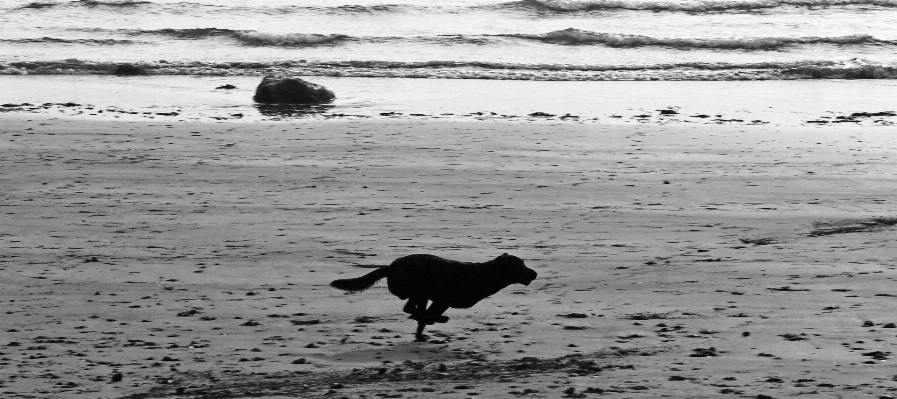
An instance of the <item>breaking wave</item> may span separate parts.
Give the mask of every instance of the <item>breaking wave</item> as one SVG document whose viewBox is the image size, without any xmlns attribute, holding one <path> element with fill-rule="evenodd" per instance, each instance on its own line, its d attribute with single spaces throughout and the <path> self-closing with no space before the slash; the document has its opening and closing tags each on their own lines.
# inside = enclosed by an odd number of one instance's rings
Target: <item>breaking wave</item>
<svg viewBox="0 0 897 399">
<path fill-rule="evenodd" d="M 329 34 L 312 34 L 290 33 L 282 34 L 264 33 L 252 31 L 236 32 L 232 36 L 241 42 L 248 45 L 269 46 L 309 46 L 331 44 L 342 42 L 351 38 L 347 35 Z"/>
<path fill-rule="evenodd" d="M 325 6 L 288 5 L 284 6 L 267 6 L 263 4 L 248 6 L 229 6 L 221 4 L 215 4 L 192 2 L 158 3 L 146 0 L 79 0 L 66 2 L 50 1 L 35 1 L 13 8 L 21 10 L 30 9 L 44 9 L 60 7 L 105 7 L 110 8 L 143 7 L 151 11 L 155 8 L 174 10 L 184 13 L 194 11 L 198 9 L 213 9 L 224 12 L 245 15 L 254 13 L 274 15 L 308 12 L 309 11 L 327 14 L 383 14 L 403 12 L 413 10 L 431 11 L 437 9 L 449 8 L 456 11 L 464 11 L 463 7 L 427 6 L 417 6 L 405 4 L 376 4 L 370 5 L 352 4 Z"/>
<path fill-rule="evenodd" d="M 256 76 L 270 74 L 288 74 L 310 76 L 465 79 L 584 81 L 589 80 L 784 80 L 809 79 L 897 79 L 897 66 L 858 59 L 845 61 L 821 61 L 738 63 L 685 63 L 642 65 L 580 65 L 558 64 L 521 64 L 490 62 L 432 61 L 424 62 L 354 61 L 307 62 L 299 61 L 267 62 L 169 62 L 165 61 L 128 64 L 142 73 L 154 75 L 175 75 Z M 0 65 L 0 75 L 40 74 L 45 75 L 111 74 L 123 64 L 70 59 L 61 61 L 15 62 Z"/>
<path fill-rule="evenodd" d="M 129 29 L 113 31 L 131 36 L 137 36 L 158 35 L 187 40 L 198 40 L 219 37 L 233 38 L 243 44 L 254 46 L 310 46 L 332 44 L 352 39 L 349 35 L 328 34 L 284 33 L 268 33 L 249 30 L 238 30 L 215 28 L 194 28 L 182 29 L 166 28 L 155 30 L 133 30 Z M 107 30 L 97 29 L 100 31 L 111 32 Z"/>
<path fill-rule="evenodd" d="M 579 45 L 598 44 L 613 47 L 627 47 L 660 46 L 687 49 L 738 49 L 761 50 L 776 50 L 786 46 L 813 44 L 857 45 L 866 44 L 897 44 L 894 42 L 877 39 L 869 35 L 854 35 L 838 37 L 792 37 L 726 38 L 657 38 L 638 35 L 592 32 L 570 28 L 551 32 L 541 35 L 509 35 L 507 36 L 558 44 Z"/>
<path fill-rule="evenodd" d="M 503 4 L 508 7 L 524 7 L 562 12 L 590 11 L 595 10 L 617 10 L 685 12 L 709 12 L 746 11 L 766 9 L 788 6 L 797 7 L 822 7 L 859 5 L 866 6 L 875 6 L 889 8 L 897 8 L 897 0 L 716 0 L 685 2 L 648 1 L 618 0 L 523 0 Z"/>
<path fill-rule="evenodd" d="M 92 8 L 104 8 L 108 9 L 142 7 L 151 9 L 155 7 L 179 10 L 183 12 L 194 10 L 200 7 L 222 7 L 215 5 L 185 2 L 177 3 L 158 3 L 146 0 L 77 0 L 75 1 L 38 1 L 30 2 L 11 9 L 18 10 L 35 10 L 57 8 L 77 8 L 81 7 Z"/>
<path fill-rule="evenodd" d="M 202 39 L 211 37 L 228 36 L 233 36 L 243 31 L 227 29 L 211 28 L 192 28 L 184 29 L 167 28 L 155 30 L 133 30 L 129 29 L 121 30 L 125 34 L 134 36 L 151 35 L 160 35 L 183 39 Z"/>
<path fill-rule="evenodd" d="M 21 9 L 36 9 L 51 8 L 56 6 L 60 4 L 59 3 L 49 2 L 30 2 L 18 8 Z"/>
<path fill-rule="evenodd" d="M 349 4 L 347 5 L 323 6 L 292 6 L 272 8 L 258 8 L 262 12 L 291 13 L 305 11 L 312 11 L 330 14 L 371 14 L 392 13 L 401 12 L 418 9 L 424 9 L 424 7 L 402 4 L 387 4 L 361 5 Z"/>
<path fill-rule="evenodd" d="M 131 7 L 140 6 L 151 7 L 178 8 L 186 12 L 201 7 L 211 7 L 227 12 L 241 13 L 254 12 L 268 14 L 283 14 L 307 11 L 319 12 L 329 14 L 358 14 L 395 13 L 413 10 L 422 11 L 437 11 L 462 12 L 483 9 L 518 9 L 559 12 L 563 13 L 600 10 L 609 11 L 617 10 L 667 12 L 733 12 L 759 10 L 783 7 L 827 7 L 872 6 L 887 8 L 897 8 L 897 0 L 696 0 L 672 2 L 666 1 L 624 0 L 519 0 L 489 5 L 479 5 L 467 7 L 438 4 L 423 6 L 390 3 L 376 4 L 350 4 L 327 6 L 307 6 L 297 5 L 268 7 L 261 5 L 232 7 L 218 4 L 182 3 L 158 3 L 147 0 L 79 0 L 67 2 L 34 1 L 15 8 L 20 9 L 38 9 L 58 7 Z"/>
<path fill-rule="evenodd" d="M 742 50 L 778 50 L 790 46 L 825 44 L 845 46 L 850 45 L 897 45 L 897 41 L 882 40 L 869 35 L 860 34 L 834 37 L 764 37 L 742 38 L 662 38 L 638 35 L 595 32 L 570 28 L 542 34 L 458 35 L 443 35 L 423 37 L 369 37 L 338 34 L 290 33 L 272 33 L 249 30 L 237 30 L 213 28 L 192 28 L 187 29 L 131 30 L 110 31 L 131 36 L 161 35 L 178 39 L 195 40 L 219 37 L 231 38 L 243 45 L 252 46 L 291 47 L 337 45 L 346 42 L 376 43 L 399 42 L 429 43 L 439 45 L 501 45 L 509 39 L 515 39 L 559 45 L 602 45 L 615 48 L 656 47 L 666 47 L 684 50 L 697 49 Z M 129 40 L 100 39 L 97 44 L 131 44 Z M 45 38 L 40 40 L 22 39 L 31 41 L 79 42 L 62 39 Z"/>
<path fill-rule="evenodd" d="M 78 2 L 84 5 L 89 6 L 98 6 L 121 7 L 125 7 L 138 6 L 148 4 L 155 4 L 151 1 L 139 0 L 84 0 L 79 0 Z"/>
<path fill-rule="evenodd" d="M 95 45 L 124 45 L 136 43 L 135 41 L 126 39 L 122 40 L 116 39 L 67 39 L 51 37 L 43 37 L 41 38 L 4 39 L 0 39 L 0 43 L 26 44 L 35 43 L 53 43 L 72 44 Z"/>
</svg>

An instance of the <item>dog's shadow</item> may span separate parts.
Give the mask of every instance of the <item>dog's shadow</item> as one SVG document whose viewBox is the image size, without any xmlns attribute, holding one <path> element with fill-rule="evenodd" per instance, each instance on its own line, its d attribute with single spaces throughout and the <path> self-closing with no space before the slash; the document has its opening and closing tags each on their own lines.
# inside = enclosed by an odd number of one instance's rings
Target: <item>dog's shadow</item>
<svg viewBox="0 0 897 399">
<path fill-rule="evenodd" d="M 348 351 L 335 354 L 324 357 L 323 360 L 346 363 L 382 363 L 388 361 L 395 363 L 400 363 L 406 361 L 428 361 L 437 360 L 441 361 L 460 360 L 464 358 L 462 355 L 448 350 L 441 345 L 424 342 L 408 342 L 394 345 Z"/>
</svg>

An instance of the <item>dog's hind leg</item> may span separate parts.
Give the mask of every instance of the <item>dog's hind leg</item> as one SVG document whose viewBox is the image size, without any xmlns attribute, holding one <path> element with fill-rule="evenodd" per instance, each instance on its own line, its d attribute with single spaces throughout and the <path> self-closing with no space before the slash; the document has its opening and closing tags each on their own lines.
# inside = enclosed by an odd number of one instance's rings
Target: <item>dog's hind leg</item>
<svg viewBox="0 0 897 399">
<path fill-rule="evenodd" d="M 404 312 L 410 314 L 408 318 L 418 321 L 419 323 L 432 324 L 431 322 L 428 322 L 429 318 L 427 315 L 427 304 L 428 300 L 426 298 L 416 297 L 418 298 L 413 297 L 408 299 L 403 309 Z"/>
<path fill-rule="evenodd" d="M 413 318 L 421 313 L 426 310 L 427 300 L 426 298 L 420 298 L 410 297 L 403 308 L 404 312 L 412 315 L 412 319 Z"/>
</svg>

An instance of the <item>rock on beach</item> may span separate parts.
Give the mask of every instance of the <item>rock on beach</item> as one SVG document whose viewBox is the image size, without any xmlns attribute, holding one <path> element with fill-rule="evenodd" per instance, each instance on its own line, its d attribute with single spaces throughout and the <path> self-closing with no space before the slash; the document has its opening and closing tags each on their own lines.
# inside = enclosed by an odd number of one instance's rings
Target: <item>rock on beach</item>
<svg viewBox="0 0 897 399">
<path fill-rule="evenodd" d="M 323 86 L 296 78 L 267 76 L 262 81 L 257 88 L 253 98 L 255 102 L 272 104 L 277 103 L 302 104 L 312 104 L 327 103 L 335 99 L 334 93 Z"/>
</svg>

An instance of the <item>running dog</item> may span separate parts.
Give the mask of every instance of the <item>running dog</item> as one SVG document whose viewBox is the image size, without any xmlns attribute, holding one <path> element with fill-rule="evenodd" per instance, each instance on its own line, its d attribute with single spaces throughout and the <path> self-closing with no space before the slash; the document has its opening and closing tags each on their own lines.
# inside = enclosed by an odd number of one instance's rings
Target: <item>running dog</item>
<svg viewBox="0 0 897 399">
<path fill-rule="evenodd" d="M 519 258 L 505 253 L 490 261 L 479 263 L 460 262 L 426 254 L 411 255 L 399 258 L 387 266 L 379 268 L 359 278 L 333 280 L 329 286 L 352 293 L 361 292 L 373 286 L 379 279 L 387 278 L 389 292 L 403 300 L 408 299 L 403 311 L 410 314 L 409 318 L 417 321 L 416 339 L 421 342 L 428 337 L 422 333 L 427 325 L 447 322 L 449 318 L 442 314 L 449 308 L 468 308 L 508 286 L 516 283 L 528 285 L 537 277 L 537 273 L 524 265 L 523 261 Z M 428 300 L 433 302 L 427 309 Z"/>
</svg>

